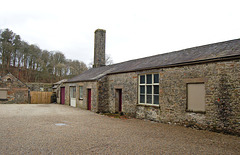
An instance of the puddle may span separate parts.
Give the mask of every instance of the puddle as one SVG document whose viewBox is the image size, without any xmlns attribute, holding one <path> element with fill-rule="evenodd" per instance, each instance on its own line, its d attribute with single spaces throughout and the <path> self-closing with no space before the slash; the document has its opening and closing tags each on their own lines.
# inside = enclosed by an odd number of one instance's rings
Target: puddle
<svg viewBox="0 0 240 155">
<path fill-rule="evenodd" d="M 54 125 L 59 126 L 65 126 L 67 124 L 61 123 L 57 123 Z"/>
</svg>

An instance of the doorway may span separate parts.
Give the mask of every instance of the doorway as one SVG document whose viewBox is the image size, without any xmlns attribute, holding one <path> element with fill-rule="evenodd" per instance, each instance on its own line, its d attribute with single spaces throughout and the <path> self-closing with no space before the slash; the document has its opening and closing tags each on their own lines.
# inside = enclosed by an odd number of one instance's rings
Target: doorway
<svg viewBox="0 0 240 155">
<path fill-rule="evenodd" d="M 122 89 L 116 89 L 116 93 L 114 94 L 116 94 L 115 99 L 115 112 L 121 113 L 122 111 Z"/>
<path fill-rule="evenodd" d="M 91 89 L 87 89 L 88 91 L 86 92 L 88 92 L 87 105 L 87 110 L 91 110 Z"/>
<path fill-rule="evenodd" d="M 65 87 L 61 87 L 60 90 L 60 104 L 65 104 Z"/>
<path fill-rule="evenodd" d="M 76 107 L 76 87 L 74 86 L 70 86 L 70 106 L 75 107 Z"/>
</svg>

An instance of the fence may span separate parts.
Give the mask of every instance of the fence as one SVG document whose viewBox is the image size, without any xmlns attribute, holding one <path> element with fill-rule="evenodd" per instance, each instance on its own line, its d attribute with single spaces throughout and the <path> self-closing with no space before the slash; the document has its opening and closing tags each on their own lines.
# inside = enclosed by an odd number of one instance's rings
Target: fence
<svg viewBox="0 0 240 155">
<path fill-rule="evenodd" d="M 32 91 L 30 92 L 31 100 L 31 104 L 47 104 L 51 103 L 51 95 L 54 93 L 50 92 L 44 92 L 36 91 Z"/>
</svg>

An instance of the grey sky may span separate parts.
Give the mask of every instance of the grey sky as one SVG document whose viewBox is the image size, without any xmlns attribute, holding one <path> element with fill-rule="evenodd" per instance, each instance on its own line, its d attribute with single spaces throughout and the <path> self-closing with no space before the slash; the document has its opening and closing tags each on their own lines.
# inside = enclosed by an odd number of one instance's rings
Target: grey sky
<svg viewBox="0 0 240 155">
<path fill-rule="evenodd" d="M 27 41 L 31 44 L 37 44 L 42 49 L 62 51 L 68 59 L 77 59 L 88 64 L 93 60 L 94 31 L 99 28 L 106 30 L 106 53 L 110 54 L 115 64 L 116 63 L 129 60 L 173 51 L 211 43 L 235 39 L 240 37 L 240 8 L 240 0 L 203 0 L 199 1 L 191 0 L 125 0 L 118 1 L 114 0 L 69 0 L 65 1 L 57 0 L 1 0 L 0 19 L 0 29 L 8 28 L 21 36 L 23 40 Z"/>
</svg>

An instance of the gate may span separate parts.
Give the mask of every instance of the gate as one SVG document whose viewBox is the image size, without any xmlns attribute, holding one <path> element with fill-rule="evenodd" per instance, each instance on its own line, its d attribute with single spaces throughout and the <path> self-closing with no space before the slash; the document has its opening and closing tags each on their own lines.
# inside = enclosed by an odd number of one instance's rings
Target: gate
<svg viewBox="0 0 240 155">
<path fill-rule="evenodd" d="M 44 92 L 36 91 L 32 91 L 30 92 L 31 100 L 31 104 L 47 104 L 51 103 L 51 94 L 52 96 L 53 92 Z"/>
</svg>

